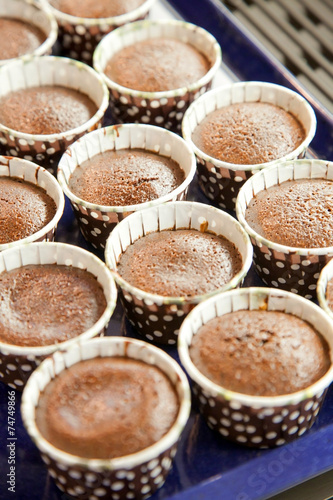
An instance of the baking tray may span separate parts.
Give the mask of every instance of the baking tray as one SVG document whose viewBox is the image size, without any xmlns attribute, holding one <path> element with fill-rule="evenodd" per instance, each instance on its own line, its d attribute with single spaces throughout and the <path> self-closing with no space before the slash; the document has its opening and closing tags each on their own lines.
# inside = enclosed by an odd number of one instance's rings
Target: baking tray
<svg viewBox="0 0 333 500">
<path fill-rule="evenodd" d="M 331 387 L 316 422 L 310 431 L 292 443 L 270 450 L 253 450 L 229 442 L 209 429 L 195 407 L 192 408 L 190 418 L 183 434 L 173 466 L 164 486 L 151 497 L 152 500 L 197 500 L 206 499 L 243 500 L 263 500 L 333 468 L 333 387 Z M 15 439 L 9 438 L 7 405 L 9 388 L 0 382 L 0 500 L 64 500 L 68 498 L 55 485 L 40 457 L 39 452 L 25 431 L 20 416 L 20 403 L 21 395 L 17 392 L 15 398 Z M 207 28 L 217 36 L 222 28 L 221 18 L 216 15 L 215 8 L 220 12 L 215 2 L 190 0 L 174 1 L 167 2 L 158 2 L 158 7 L 154 11 L 155 15 L 181 17 Z M 103 259 L 103 254 L 94 250 L 81 236 L 67 199 L 65 209 L 58 228 L 56 240 L 80 246 L 94 253 Z M 126 335 L 139 338 L 136 333 L 124 317 L 122 307 L 118 304 L 107 331 L 107 335 Z M 8 443 L 15 441 L 15 492 L 8 491 L 9 455 Z M 333 127 L 328 116 L 324 110 L 322 117 L 324 128 L 325 142 L 320 147 L 326 150 L 325 155 L 329 158 L 331 151 L 326 144 L 326 136 L 332 137 Z M 235 36 L 233 44 L 239 39 L 239 46 L 246 42 L 246 37 L 233 22 L 228 13 L 229 34 Z M 189 192 L 189 198 L 204 203 L 211 203 L 200 191 L 195 178 Z M 244 281 L 244 286 L 264 286 L 252 268 Z M 218 84 L 236 79 L 235 72 L 229 72 L 230 66 L 217 76 Z M 178 360 L 176 348 L 161 347 Z M 251 65 L 259 63 L 263 54 L 259 54 L 257 61 L 251 60 Z M 314 148 L 314 154 L 320 157 L 320 149 Z M 316 113 L 322 113 L 321 107 L 319 104 Z M 270 81 L 276 81 L 272 71 Z M 252 41 L 249 46 L 254 50 Z M 257 79 L 265 79 L 260 75 Z"/>
</svg>

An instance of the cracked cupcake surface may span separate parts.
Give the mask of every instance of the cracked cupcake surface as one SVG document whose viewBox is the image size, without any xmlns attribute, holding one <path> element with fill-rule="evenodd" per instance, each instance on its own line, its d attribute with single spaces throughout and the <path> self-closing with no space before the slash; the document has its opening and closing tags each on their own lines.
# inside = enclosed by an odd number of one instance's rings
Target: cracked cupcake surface
<svg viewBox="0 0 333 500">
<path fill-rule="evenodd" d="M 309 324 L 296 316 L 278 311 L 238 310 L 210 320 L 198 330 L 197 334 L 193 337 L 190 349 L 190 354 L 192 361 L 201 373 L 215 383 L 227 389 L 241 393 L 259 396 L 272 396 L 288 394 L 304 389 L 322 377 L 330 367 L 329 347 L 325 339 Z"/>
<path fill-rule="evenodd" d="M 291 247 L 308 248 L 320 248 L 333 246 L 333 182 L 325 179 L 299 179 L 284 182 L 270 187 L 257 193 L 251 200 L 245 212 L 245 218 L 250 227 L 260 235 L 273 242 Z"/>
<path fill-rule="evenodd" d="M 36 423 L 43 436 L 56 447 L 71 454 L 88 458 L 114 458 L 137 452 L 155 443 L 166 434 L 176 420 L 179 409 L 178 397 L 168 377 L 157 367 L 134 359 L 119 357 L 104 357 L 82 361 L 66 369 L 47 385 L 40 398 L 36 413 Z"/>
<path fill-rule="evenodd" d="M 216 110 L 206 116 L 194 130 L 192 136 L 192 140 L 199 149 L 213 158 L 232 164 L 258 164 L 272 161 L 283 157 L 297 148 L 305 138 L 305 132 L 303 127 L 296 117 L 283 109 L 273 104 L 261 102 L 243 102 L 226 106 Z"/>
<path fill-rule="evenodd" d="M 122 206 L 139 204 L 159 198 L 169 193 L 178 187 L 185 179 L 185 173 L 178 163 L 171 159 L 149 151 L 138 149 L 121 149 L 116 151 L 111 150 L 100 153 L 76 167 L 70 177 L 68 186 L 72 193 L 85 201 L 105 206 Z"/>
<path fill-rule="evenodd" d="M 192 229 L 181 229 L 177 230 L 164 230 L 160 232 L 150 233 L 139 239 L 129 246 L 121 256 L 117 270 L 120 275 L 132 285 L 145 291 L 165 296 L 189 297 L 210 292 L 222 287 L 232 279 L 241 268 L 242 264 L 242 257 L 234 244 L 222 236 Z"/>
<path fill-rule="evenodd" d="M 18 178 L 1 176 L 0 179 L 0 244 L 5 244 L 25 238 L 44 228 L 55 216 L 57 208 L 53 199 L 47 194 L 45 190 L 36 185 Z"/>
</svg>

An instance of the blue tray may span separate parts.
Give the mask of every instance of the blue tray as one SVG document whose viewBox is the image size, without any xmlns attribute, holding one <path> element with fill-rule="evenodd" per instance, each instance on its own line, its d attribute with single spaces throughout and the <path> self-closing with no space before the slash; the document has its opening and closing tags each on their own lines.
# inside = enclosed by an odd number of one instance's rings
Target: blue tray
<svg viewBox="0 0 333 500">
<path fill-rule="evenodd" d="M 244 500 L 262 500 L 333 468 L 333 387 L 331 387 L 315 424 L 309 432 L 292 443 L 272 450 L 254 450 L 230 443 L 209 429 L 194 406 L 179 447 L 173 467 L 163 487 L 150 498 L 154 500 L 194 500 L 207 499 Z M 170 4 L 186 19 L 204 27 L 213 33 L 222 45 L 224 60 L 239 78 L 271 81 L 295 88 L 295 82 L 292 76 L 258 49 L 228 12 L 217 0 L 170 0 Z M 55 486 L 36 448 L 25 431 L 20 416 L 20 393 L 16 393 L 15 420 L 15 455 L 10 455 L 7 445 L 10 441 L 7 427 L 8 419 L 7 405 L 9 388 L 0 382 L 0 500 L 66 500 L 66 496 Z M 329 116 L 318 103 L 313 103 L 319 120 L 320 135 L 313 145 L 313 152 L 321 158 L 333 159 L 332 144 L 333 124 Z M 68 202 L 60 222 L 56 239 L 86 248 L 99 256 L 80 234 Z M 118 305 L 108 327 L 108 335 L 127 335 L 137 337 L 135 332 L 124 318 L 122 308 Z M 16 483 L 15 492 L 8 491 L 9 458 L 14 458 Z M 195 181 L 190 190 L 190 198 L 205 203 L 210 203 L 199 190 Z M 252 268 L 245 281 L 244 286 L 264 286 Z M 176 348 L 164 348 L 168 353 L 177 359 Z M 252 65 L 246 65 L 250 59 Z"/>
</svg>

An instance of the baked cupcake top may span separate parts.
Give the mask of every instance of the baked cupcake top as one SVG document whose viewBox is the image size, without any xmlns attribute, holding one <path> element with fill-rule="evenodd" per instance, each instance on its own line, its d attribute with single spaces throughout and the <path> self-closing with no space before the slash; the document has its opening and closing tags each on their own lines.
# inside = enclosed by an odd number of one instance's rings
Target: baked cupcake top
<svg viewBox="0 0 333 500">
<path fill-rule="evenodd" d="M 93 101 L 85 94 L 73 89 L 66 87 L 49 85 L 51 86 L 32 87 L 11 92 L 5 95 L 0 98 L 0 123 L 14 130 L 24 133 L 37 135 L 42 134 L 55 134 L 62 133 L 80 126 L 88 121 L 94 116 L 97 111 L 97 107 Z"/>
<path fill-rule="evenodd" d="M 103 289 L 94 276 L 86 270 L 70 266 L 51 264 L 41 265 L 29 265 L 0 273 L 0 340 L 5 343 L 14 345 L 31 347 L 56 344 L 67 340 L 83 333 L 95 324 L 102 315 L 107 305 Z"/>
<path fill-rule="evenodd" d="M 193 46 L 182 41 L 170 38 L 154 38 L 137 42 L 120 50 L 109 60 L 104 71 L 107 77 L 120 85 L 134 90 L 148 92 L 156 92 L 172 90 L 188 86 L 194 83 L 204 76 L 210 70 L 210 64 L 206 57 Z"/>
<path fill-rule="evenodd" d="M 72 193 L 85 201 L 105 206 L 124 206 L 142 203 L 156 199 L 176 189 L 185 179 L 185 174 L 177 162 L 171 159 L 149 151 L 138 149 L 122 149 L 113 151 L 107 151 L 98 154 L 76 167 L 69 180 L 68 186 Z"/>
<path fill-rule="evenodd" d="M 45 41 L 46 37 L 44 33 L 36 26 L 22 20 L 6 17 L 0 17 L 0 59 L 4 60 L 19 57 L 26 54 L 32 53 Z"/>
<path fill-rule="evenodd" d="M 190 348 L 190 356 L 193 362 L 200 372 L 216 384 L 233 391 L 250 395 L 263 396 L 272 396 L 288 394 L 304 389 L 314 383 L 326 373 L 330 366 L 329 347 L 324 338 L 309 324 L 296 316 L 278 311 L 248 310 L 240 310 L 212 319 L 201 327 L 193 338 Z"/>
<path fill-rule="evenodd" d="M 265 190 L 260 191 L 250 202 L 245 213 L 245 218 L 250 227 L 260 235 L 271 241 L 283 245 L 302 248 L 320 248 L 333 246 L 333 182 L 323 179 L 314 179 L 301 179 L 288 181 L 272 186 Z"/>
<path fill-rule="evenodd" d="M 261 102 L 243 102 L 226 106 L 216 110 L 206 116 L 194 130 L 192 136 L 192 140 L 199 149 L 208 155 L 222 161 L 233 164 L 258 164 L 272 161 L 283 157 L 297 148 L 305 138 L 305 132 L 303 126 L 292 114 L 273 104 Z"/>
<path fill-rule="evenodd" d="M 178 397 L 168 377 L 158 367 L 130 358 L 104 357 L 82 361 L 66 369 L 47 385 L 40 398 L 36 413 L 36 423 L 44 438 L 61 450 L 81 457 L 106 459 L 119 457 L 137 452 L 155 443 L 167 433 L 176 419 L 179 409 Z"/>
<path fill-rule="evenodd" d="M 58 10 L 65 13 L 76 17 L 89 18 L 104 18 L 117 16 L 128 13 L 137 8 L 144 3 L 145 0 L 99 0 L 97 3 L 96 0 L 49 0 L 50 5 L 51 5 Z"/>
<path fill-rule="evenodd" d="M 242 264 L 242 257 L 234 245 L 224 237 L 213 234 L 192 229 L 181 229 L 177 230 L 164 230 L 160 232 L 150 233 L 139 239 L 129 246 L 121 256 L 116 271 L 128 282 L 132 285 L 147 292 L 164 296 L 183 297 L 190 297 L 207 293 L 222 287 L 228 282 L 240 271 Z"/>
<path fill-rule="evenodd" d="M 10 243 L 27 237 L 35 233 L 43 228 L 52 220 L 56 213 L 57 208 L 53 199 L 48 195 L 44 189 L 31 183 L 18 178 L 12 177 L 0 176 L 0 188 L 1 192 L 0 203 L 0 244 Z"/>
</svg>

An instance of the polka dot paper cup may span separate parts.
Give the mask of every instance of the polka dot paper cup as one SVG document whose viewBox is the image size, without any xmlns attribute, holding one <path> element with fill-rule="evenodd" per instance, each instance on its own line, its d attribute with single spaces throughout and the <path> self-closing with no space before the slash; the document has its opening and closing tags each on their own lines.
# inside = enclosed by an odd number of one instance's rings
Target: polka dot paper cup
<svg viewBox="0 0 333 500">
<path fill-rule="evenodd" d="M 78 61 L 56 56 L 32 56 L 22 61 L 15 61 L 0 67 L 0 98 L 3 98 L 11 92 L 34 87 L 54 85 L 76 90 L 89 97 L 96 106 L 98 110 L 88 121 L 77 127 L 58 134 L 29 134 L 8 127 L 0 122 L 0 144 L 6 155 L 20 157 L 34 162 L 55 173 L 59 159 L 70 144 L 86 133 L 101 127 L 108 104 L 108 90 L 99 75 L 90 67 Z"/>
<path fill-rule="evenodd" d="M 123 220 L 113 231 L 107 241 L 105 252 L 105 260 L 107 265 L 111 270 L 119 289 L 119 293 L 127 318 L 137 331 L 148 340 L 163 344 L 176 345 L 178 332 L 183 319 L 196 304 L 219 292 L 240 286 L 251 265 L 252 255 L 252 247 L 245 232 L 233 217 L 213 207 L 195 202 L 175 202 L 155 207 L 138 212 Z M 132 285 L 117 272 L 117 267 L 121 256 L 131 244 L 148 233 L 159 232 L 168 229 L 187 229 L 185 228 L 211 232 L 223 236 L 232 243 L 239 252 L 242 258 L 242 267 L 232 279 L 219 289 L 200 295 L 194 295 L 190 297 L 171 297 L 147 292 Z"/>
<path fill-rule="evenodd" d="M 0 0 L 0 17 L 21 21 L 40 30 L 44 36 L 43 42 L 31 52 L 19 55 L 15 57 L 0 59 L 0 65 L 1 65 L 11 62 L 17 58 L 25 58 L 28 54 L 39 55 L 51 54 L 57 39 L 58 31 L 57 23 L 50 10 L 40 5 L 39 1 L 33 0 L 12 0 L 9 2 L 6 0 Z"/>
<path fill-rule="evenodd" d="M 279 161 L 304 157 L 308 146 L 313 139 L 316 129 L 316 119 L 314 111 L 305 99 L 300 95 L 282 86 L 263 82 L 239 82 L 216 88 L 208 92 L 193 103 L 185 114 L 182 126 L 182 133 L 184 138 L 190 145 L 196 155 L 199 185 L 206 196 L 215 204 L 224 209 L 235 210 L 235 205 L 238 192 L 245 181 L 258 171 Z M 295 116 L 303 126 L 305 133 L 304 140 L 297 148 L 280 159 L 276 158 L 269 162 L 249 165 L 229 163 L 210 156 L 199 149 L 192 139 L 192 135 L 197 126 L 212 112 L 229 105 L 244 102 L 258 102 L 274 104 Z"/>
<path fill-rule="evenodd" d="M 93 60 L 94 67 L 102 76 L 110 91 L 110 107 L 115 123 L 133 122 L 138 123 L 147 123 L 160 126 L 179 133 L 184 113 L 192 101 L 197 98 L 211 87 L 212 81 L 221 63 L 221 50 L 215 38 L 205 30 L 195 25 L 176 20 L 157 20 L 155 21 L 139 21 L 122 27 L 114 31 L 105 37 L 96 48 Z M 185 42 L 193 46 L 207 58 L 210 63 L 210 68 L 204 76 L 192 84 L 182 88 L 157 92 L 146 92 L 121 86 L 106 76 L 105 71 L 108 61 L 120 50 L 135 43 L 156 38 L 171 38 Z"/>
<path fill-rule="evenodd" d="M 236 210 L 238 219 L 250 237 L 254 249 L 253 260 L 257 273 L 265 284 L 287 290 L 304 296 L 309 299 L 314 299 L 316 295 L 317 280 L 322 269 L 333 256 L 333 246 L 318 248 L 300 248 L 276 243 L 258 234 L 247 222 L 245 216 L 247 208 L 254 197 L 261 191 L 289 180 L 306 179 L 316 178 L 333 181 L 332 163 L 321 160 L 295 160 L 287 162 L 282 162 L 259 172 L 248 180 L 241 189 L 237 199 Z"/>
<path fill-rule="evenodd" d="M 178 348 L 181 363 L 191 379 L 193 392 L 200 411 L 209 427 L 231 441 L 251 447 L 267 448 L 282 445 L 303 435 L 313 424 L 324 400 L 327 390 L 333 379 L 333 364 L 322 377 L 310 386 L 294 393 L 276 396 L 255 396 L 232 391 L 213 382 L 199 371 L 190 357 L 189 349 L 200 327 L 212 319 L 239 310 L 258 310 L 279 311 L 291 314 L 307 322 L 321 334 L 329 345 L 331 364 L 333 359 L 333 324 L 325 313 L 316 305 L 300 296 L 284 291 L 258 287 L 233 290 L 217 295 L 197 306 L 187 317 L 182 324 L 179 335 Z"/>
<path fill-rule="evenodd" d="M 103 262 L 91 253 L 78 247 L 69 244 L 49 242 L 49 243 L 42 242 L 18 246 L 0 253 L 0 274 L 27 265 L 45 264 L 64 265 L 85 269 L 95 276 L 102 287 L 107 303 L 106 309 L 96 323 L 81 334 L 68 340 L 54 344 L 39 346 L 21 346 L 0 342 L 0 381 L 15 389 L 22 390 L 31 374 L 42 361 L 56 351 L 66 349 L 79 341 L 89 339 L 95 336 L 104 334 L 116 304 L 117 296 L 117 289 L 111 274 Z"/>
<path fill-rule="evenodd" d="M 85 239 L 96 248 L 104 250 L 107 239 L 110 233 L 117 224 L 131 213 L 166 202 L 186 199 L 188 188 L 195 174 L 196 169 L 195 156 L 183 139 L 173 133 L 158 127 L 139 124 L 124 124 L 126 125 L 106 127 L 86 135 L 70 146 L 60 160 L 58 170 L 58 180 L 65 194 L 70 200 L 81 231 Z M 90 203 L 77 197 L 70 189 L 68 184 L 72 173 L 81 163 L 103 152 L 112 150 L 119 151 L 123 149 L 140 149 L 149 153 L 154 152 L 177 162 L 184 172 L 186 178 L 177 188 L 159 198 L 147 202 L 125 206 L 106 206 Z"/>
<path fill-rule="evenodd" d="M 18 158 L 10 157 L 0 156 L 0 177 L 5 177 L 19 179 L 26 181 L 44 190 L 49 197 L 55 202 L 56 210 L 52 219 L 42 228 L 38 231 L 24 238 L 18 240 L 0 244 L 0 252 L 9 248 L 15 247 L 18 245 L 41 241 L 52 241 L 54 240 L 58 224 L 63 214 L 65 203 L 64 195 L 57 181 L 48 171 L 32 162 Z"/>
<path fill-rule="evenodd" d="M 332 285 L 333 281 L 333 260 L 331 259 L 323 268 L 319 276 L 316 289 L 318 301 L 320 306 L 329 316 L 333 321 L 333 289 Z"/>
<path fill-rule="evenodd" d="M 120 15 L 100 18 L 86 17 L 82 17 L 66 13 L 57 8 L 57 0 L 41 0 L 50 8 L 58 23 L 59 35 L 58 39 L 62 55 L 68 57 L 79 60 L 91 65 L 94 50 L 102 38 L 108 33 L 121 26 L 147 17 L 152 6 L 156 0 L 144 0 L 136 2 L 137 7 L 129 11 L 124 8 L 124 13 Z M 83 7 L 81 4 L 81 11 Z"/>
<path fill-rule="evenodd" d="M 133 339 L 118 337 L 107 337 L 78 344 L 66 352 L 59 352 L 42 363 L 31 377 L 23 392 L 21 409 L 23 421 L 28 433 L 38 448 L 49 471 L 59 489 L 72 497 L 80 499 L 93 498 L 122 500 L 147 498 L 163 485 L 177 450 L 178 442 L 189 416 L 191 406 L 189 385 L 186 376 L 177 363 L 168 355 L 161 350 L 144 342 Z M 175 389 L 179 402 L 179 410 L 175 422 L 166 434 L 158 441 L 143 450 L 117 458 L 107 459 L 89 459 L 69 454 L 56 448 L 42 436 L 36 424 L 35 416 L 41 392 L 47 387 L 48 383 L 66 368 L 87 359 L 107 357 L 122 357 L 141 361 L 159 368 L 169 379 Z"/>
</svg>

